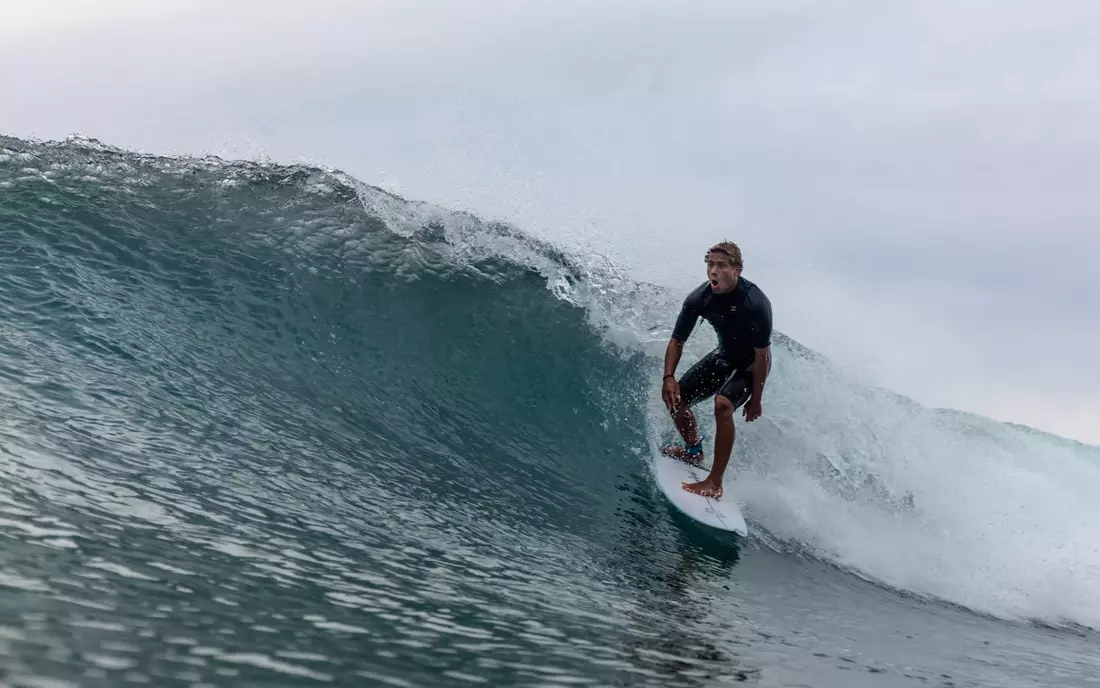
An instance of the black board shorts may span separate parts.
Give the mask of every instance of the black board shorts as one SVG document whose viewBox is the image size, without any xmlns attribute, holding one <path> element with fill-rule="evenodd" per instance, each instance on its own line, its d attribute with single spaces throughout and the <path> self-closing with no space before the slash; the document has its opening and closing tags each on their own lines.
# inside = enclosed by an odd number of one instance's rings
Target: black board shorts
<svg viewBox="0 0 1100 688">
<path fill-rule="evenodd" d="M 689 407 L 711 396 L 720 394 L 728 399 L 735 409 L 745 403 L 751 396 L 753 383 L 752 362 L 737 366 L 722 357 L 719 350 L 714 350 L 705 356 L 688 369 L 679 379 L 681 403 Z"/>
</svg>

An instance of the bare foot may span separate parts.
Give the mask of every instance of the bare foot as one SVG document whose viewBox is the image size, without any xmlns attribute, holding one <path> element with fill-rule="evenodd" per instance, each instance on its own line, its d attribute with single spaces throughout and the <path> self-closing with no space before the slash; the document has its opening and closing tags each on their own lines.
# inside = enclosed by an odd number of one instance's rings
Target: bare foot
<svg viewBox="0 0 1100 688">
<path fill-rule="evenodd" d="M 678 445 L 667 445 L 661 448 L 661 453 L 666 456 L 680 460 L 690 465 L 698 467 L 702 465 L 703 461 L 703 454 L 701 453 L 692 455 L 687 453 L 685 447 Z"/>
<path fill-rule="evenodd" d="M 695 494 L 714 499 L 720 499 L 723 494 L 723 487 L 721 481 L 712 480 L 709 476 L 702 481 L 694 483 L 682 483 L 684 489 Z"/>
</svg>

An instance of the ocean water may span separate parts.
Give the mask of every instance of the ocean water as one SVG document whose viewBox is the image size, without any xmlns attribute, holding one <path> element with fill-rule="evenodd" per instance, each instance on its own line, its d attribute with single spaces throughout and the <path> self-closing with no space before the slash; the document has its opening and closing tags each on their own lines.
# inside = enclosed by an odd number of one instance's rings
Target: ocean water
<svg viewBox="0 0 1100 688">
<path fill-rule="evenodd" d="M 0 138 L 0 686 L 463 686 L 718 686 L 1079 686 L 1100 685 L 1100 449 L 967 414 L 931 409 L 864 382 L 779 332 L 762 420 L 740 425 L 729 488 L 743 505 L 752 533 L 743 541 L 706 530 L 672 513 L 649 476 L 652 453 L 673 431 L 659 400 L 660 357 L 682 295 L 631 278 L 605 259 L 571 253 L 505 226 L 396 197 L 333 170 L 208 159 L 159 158 L 116 149 L 87 138 L 45 144 Z M 682 369 L 714 343 L 704 327 L 691 341 Z"/>
</svg>

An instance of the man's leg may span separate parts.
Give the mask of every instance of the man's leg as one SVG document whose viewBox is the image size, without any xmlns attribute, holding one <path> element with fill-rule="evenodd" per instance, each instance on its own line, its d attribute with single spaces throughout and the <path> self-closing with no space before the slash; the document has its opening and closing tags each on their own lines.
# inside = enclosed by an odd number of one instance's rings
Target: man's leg
<svg viewBox="0 0 1100 688">
<path fill-rule="evenodd" d="M 701 451 L 697 420 L 692 410 L 692 405 L 717 392 L 728 376 L 730 368 L 729 364 L 719 358 L 715 352 L 711 352 L 696 363 L 680 378 L 680 405 L 672 410 L 673 420 L 686 446 L 671 445 L 662 448 L 662 454 L 696 465 L 702 464 L 703 456 Z M 685 447 L 697 447 L 700 451 L 690 454 Z"/>
<path fill-rule="evenodd" d="M 685 447 L 672 445 L 662 448 L 662 453 L 668 456 L 679 459 L 694 465 L 701 465 L 703 458 L 701 450 L 697 453 L 689 454 L 687 447 L 699 447 L 698 423 L 689 403 L 682 402 L 678 409 L 674 410 L 673 419 L 677 429 L 683 439 Z"/>
<path fill-rule="evenodd" d="M 681 407 L 673 414 L 673 419 L 678 431 L 686 444 L 690 446 L 697 444 L 699 440 L 698 431 L 698 424 L 695 416 L 691 408 L 688 404 L 681 404 Z"/>
<path fill-rule="evenodd" d="M 735 438 L 734 411 L 748 400 L 751 394 L 752 382 L 752 374 L 748 370 L 738 374 L 734 374 L 721 388 L 715 396 L 715 411 L 716 429 L 714 459 L 710 473 L 703 481 L 684 485 L 684 489 L 697 494 L 717 499 L 722 496 L 724 474 L 731 456 Z"/>
<path fill-rule="evenodd" d="M 713 498 L 721 498 L 723 491 L 723 477 L 731 455 L 735 438 L 734 415 L 734 405 L 728 398 L 720 394 L 715 396 L 715 411 L 716 429 L 714 449 L 714 459 L 710 473 L 704 480 L 694 483 L 684 483 L 684 489 L 694 493 Z"/>
</svg>

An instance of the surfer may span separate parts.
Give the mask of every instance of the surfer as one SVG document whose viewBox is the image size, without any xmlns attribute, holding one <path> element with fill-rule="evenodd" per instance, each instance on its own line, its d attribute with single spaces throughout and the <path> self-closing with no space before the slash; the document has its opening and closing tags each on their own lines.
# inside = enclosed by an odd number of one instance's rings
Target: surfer
<svg viewBox="0 0 1100 688">
<path fill-rule="evenodd" d="M 708 279 L 685 298 L 665 352 L 662 397 L 685 444 L 662 447 L 662 453 L 694 465 L 702 465 L 703 450 L 696 419 L 691 406 L 713 395 L 716 427 L 712 468 L 708 476 L 700 482 L 682 484 L 685 490 L 708 497 L 721 498 L 723 490 L 723 478 L 734 444 L 734 411 L 744 403 L 743 417 L 749 423 L 761 416 L 764 384 L 771 365 L 770 347 L 772 317 L 770 301 L 759 287 L 741 276 L 743 264 L 740 248 L 732 242 L 721 242 L 711 247 L 704 255 Z M 699 360 L 677 380 L 675 374 L 685 343 L 700 317 L 711 323 L 718 337 L 718 347 Z"/>
</svg>

